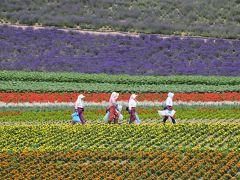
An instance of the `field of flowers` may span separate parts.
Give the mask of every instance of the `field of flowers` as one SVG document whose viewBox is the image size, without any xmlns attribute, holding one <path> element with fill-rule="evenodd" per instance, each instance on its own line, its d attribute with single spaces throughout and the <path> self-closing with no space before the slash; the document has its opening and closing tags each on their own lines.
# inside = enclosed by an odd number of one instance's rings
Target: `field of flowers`
<svg viewBox="0 0 240 180">
<path fill-rule="evenodd" d="M 59 177 L 62 179 L 68 178 L 72 179 L 77 177 L 81 178 L 112 179 L 116 178 L 120 179 L 131 178 L 178 178 L 185 179 L 192 178 L 217 179 L 221 178 L 228 179 L 239 179 L 240 166 L 239 162 L 240 156 L 239 125 L 223 125 L 219 124 L 215 125 L 208 125 L 202 124 L 196 125 L 182 124 L 162 126 L 158 125 L 144 125 L 138 126 L 120 125 L 90 125 L 74 127 L 67 125 L 51 125 L 31 125 L 1 126 L 0 130 L 1 134 L 1 175 L 6 179 L 18 178 L 19 179 L 43 178 L 48 177 L 54 178 Z"/>
<path fill-rule="evenodd" d="M 239 37 L 239 17 L 238 13 L 239 1 L 209 1 L 203 2 L 198 0 L 193 3 L 189 1 L 162 1 L 158 3 L 152 0 L 132 1 L 100 1 L 96 0 L 86 1 L 32 1 L 22 0 L 21 2 L 5 0 L 0 5 L 0 22 L 45 25 L 55 25 L 63 28 L 49 27 L 34 27 L 0 24 L 0 175 L 1 179 L 146 179 L 240 179 L 240 40 L 216 38 L 217 37 Z M 101 33 L 73 30 L 65 27 L 83 27 L 98 29 L 106 26 L 106 14 L 110 15 L 116 7 L 118 9 L 109 23 L 107 28 L 120 30 L 129 29 L 138 32 L 163 32 L 167 34 L 190 34 L 211 36 L 215 38 L 170 36 L 166 37 L 157 34 Z M 123 107 L 122 111 L 123 119 L 117 124 L 105 124 L 103 120 L 110 96 L 113 91 L 120 93 L 118 101 Z M 157 111 L 163 109 L 169 91 L 174 92 L 174 108 L 176 112 L 176 124 L 171 124 L 169 120 L 165 125 Z M 85 125 L 71 125 L 71 115 L 74 111 L 74 104 L 79 94 L 85 94 Z M 137 109 L 141 124 L 129 124 L 129 115 L 126 109 L 131 93 L 136 93 L 138 102 Z M 203 6 L 211 10 L 213 18 L 202 11 L 197 14 L 190 8 L 203 9 Z M 180 11 L 171 13 L 184 17 L 181 22 L 176 18 L 165 15 L 176 8 Z M 148 12 L 152 11 L 148 18 L 139 12 Z M 84 5 L 84 9 L 76 10 L 80 5 Z M 159 26 L 153 26 L 160 20 Z M 232 30 L 223 28 L 223 24 Z M 139 20 L 134 16 L 139 13 Z M 90 19 L 85 18 L 87 12 Z M 222 7 L 229 7 L 228 11 Z M 218 19 L 214 18 L 218 12 Z M 27 7 L 26 3 L 32 5 Z M 64 5 L 65 9 L 60 8 Z"/>
<path fill-rule="evenodd" d="M 130 35 L 120 35 L 85 33 L 80 32 L 59 30 L 55 28 L 46 28 L 34 29 L 30 27 L 26 28 L 4 25 L 0 25 L 0 40 L 1 53 L 0 70 L 52 71 L 56 72 L 61 71 L 89 73 L 125 74 L 136 75 L 194 75 L 239 76 L 240 40 L 233 40 L 210 38 L 205 39 L 201 38 L 178 37 L 172 36 L 167 38 L 159 35 L 149 34 L 141 34 L 136 36 Z"/>
<path fill-rule="evenodd" d="M 158 150 L 160 151 L 148 152 L 141 151 L 141 152 L 120 152 L 99 151 L 95 152 L 77 151 L 61 152 L 63 151 L 53 152 L 51 151 L 47 152 L 33 151 L 12 153 L 4 152 L 0 157 L 3 169 L 2 174 L 5 178 L 10 179 L 14 177 L 18 179 L 32 179 L 39 178 L 43 179 L 47 177 L 53 179 L 74 179 L 78 178 L 85 179 L 114 179 L 118 176 L 118 179 L 140 179 L 139 176 L 143 179 L 159 179 L 157 178 L 166 179 L 170 178 L 175 179 L 190 179 L 188 178 L 197 179 L 202 176 L 205 179 L 238 179 L 235 175 L 239 170 L 240 166 L 239 159 L 239 153 L 233 151 L 227 154 L 220 151 L 207 150 L 203 151 L 194 150 L 190 151 L 182 151 L 178 150 L 172 151 L 168 151 Z"/>
<path fill-rule="evenodd" d="M 47 177 L 65 179 L 73 179 L 77 177 L 83 179 L 141 179 L 174 178 L 186 179 L 191 178 L 196 179 L 200 177 L 204 179 L 240 179 L 240 173 L 240 94 L 239 90 L 240 81 L 239 77 L 221 76 L 141 76 L 90 74 L 37 72 L 10 71 L 0 71 L 1 86 L 0 99 L 0 131 L 1 135 L 0 142 L 1 176 L 8 180 L 13 178 L 22 179 L 43 178 Z M 124 119 L 120 121 L 121 125 L 105 125 L 103 119 L 110 95 L 112 90 L 107 88 L 102 84 L 117 87 L 120 94 L 119 101 L 124 107 L 122 112 Z M 175 105 L 177 124 L 173 125 L 169 123 L 163 125 L 157 111 L 163 108 L 167 94 L 166 90 L 171 87 L 175 94 L 174 101 Z M 85 94 L 85 116 L 87 124 L 83 126 L 74 126 L 70 124 L 75 100 L 80 92 Z M 138 113 L 141 119 L 141 125 L 129 125 L 129 114 L 125 111 L 131 91 L 138 93 Z M 81 89 L 83 84 L 86 84 L 85 91 Z M 74 83 L 76 89 L 71 89 Z"/>
</svg>

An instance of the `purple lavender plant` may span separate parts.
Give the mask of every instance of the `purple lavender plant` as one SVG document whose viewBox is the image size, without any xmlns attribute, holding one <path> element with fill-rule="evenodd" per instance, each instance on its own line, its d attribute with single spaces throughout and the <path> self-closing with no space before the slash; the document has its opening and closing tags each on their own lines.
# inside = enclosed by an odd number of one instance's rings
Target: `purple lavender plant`
<svg viewBox="0 0 240 180">
<path fill-rule="evenodd" d="M 2 25 L 0 27 L 0 70 L 7 70 L 45 71 L 56 72 L 68 71 L 70 72 L 93 73 L 122 74 L 137 75 L 197 75 L 236 76 L 240 76 L 240 40 L 230 40 L 211 38 L 207 39 L 184 37 L 186 38 L 174 37 L 164 38 L 158 35 L 147 35 L 143 34 L 139 36 L 119 35 L 99 35 L 87 33 L 83 33 L 53 29 L 41 29 L 35 30 L 31 28 L 24 29 Z"/>
</svg>

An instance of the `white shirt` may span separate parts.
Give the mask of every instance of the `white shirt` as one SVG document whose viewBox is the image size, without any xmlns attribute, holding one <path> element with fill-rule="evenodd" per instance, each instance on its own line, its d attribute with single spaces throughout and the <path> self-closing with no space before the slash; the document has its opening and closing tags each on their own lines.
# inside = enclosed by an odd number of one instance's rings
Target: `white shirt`
<svg viewBox="0 0 240 180">
<path fill-rule="evenodd" d="M 173 102 L 172 98 L 168 97 L 166 100 L 166 106 L 173 106 Z"/>
<path fill-rule="evenodd" d="M 75 103 L 75 108 L 76 110 L 79 106 L 79 108 L 83 108 L 84 106 L 84 105 L 83 101 L 78 99 Z"/>
<path fill-rule="evenodd" d="M 137 104 L 135 100 L 134 99 L 130 99 L 129 102 L 129 109 L 130 111 L 132 107 L 136 107 L 136 103 Z"/>
</svg>

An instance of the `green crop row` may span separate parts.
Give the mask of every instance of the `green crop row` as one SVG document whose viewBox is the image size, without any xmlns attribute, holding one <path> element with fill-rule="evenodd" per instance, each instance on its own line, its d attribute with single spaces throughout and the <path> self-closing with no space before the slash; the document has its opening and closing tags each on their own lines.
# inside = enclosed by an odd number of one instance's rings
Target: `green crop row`
<svg viewBox="0 0 240 180">
<path fill-rule="evenodd" d="M 0 92 L 86 92 L 90 93 L 97 92 L 109 92 L 116 91 L 121 93 L 126 92 L 135 92 L 139 93 L 152 92 L 167 92 L 171 91 L 176 92 L 201 92 L 199 93 L 208 92 L 240 92 L 240 85 L 202 85 L 198 84 L 194 85 L 178 84 L 177 85 L 171 84 L 170 85 L 160 84 L 149 85 L 149 84 L 144 85 L 138 84 L 125 84 L 103 83 L 87 83 L 65 82 L 47 82 L 25 81 L 0 81 L 1 86 L 0 87 Z"/>
<path fill-rule="evenodd" d="M 39 72 L 35 72 L 13 71 L 0 71 L 0 80 L 5 81 L 33 81 L 56 82 L 63 82 L 86 83 L 99 83 L 122 84 L 128 84 L 132 85 L 135 84 L 141 85 L 139 84 L 145 85 L 162 84 L 160 85 L 167 84 L 175 84 L 173 85 L 179 84 L 194 85 L 198 84 L 205 85 L 240 85 L 240 77 L 210 76 L 140 76 L 118 75 L 96 74 L 89 74 L 71 73 L 67 72 L 63 73 Z"/>
<path fill-rule="evenodd" d="M 222 119 L 224 123 L 231 122 L 240 123 L 240 108 L 228 109 L 216 109 L 212 108 L 207 109 L 205 108 L 199 109 L 175 108 L 177 112 L 176 113 L 176 118 L 179 123 L 190 122 L 201 122 L 201 120 L 208 123 L 217 122 Z M 71 115 L 73 112 L 73 110 L 69 108 L 67 109 L 38 109 L 36 108 L 31 110 L 5 111 L 0 112 L 0 122 L 13 122 L 36 121 L 42 122 L 51 121 L 61 121 L 67 123 L 69 123 L 71 119 Z M 161 109 L 153 108 L 138 108 L 137 111 L 142 123 L 160 123 L 162 118 L 158 115 L 157 111 Z M 104 108 L 100 109 L 85 108 L 85 118 L 88 123 L 103 123 L 103 118 L 106 112 Z M 126 111 L 122 111 L 123 117 L 124 115 L 123 123 L 128 123 L 129 119 L 129 115 Z"/>
<path fill-rule="evenodd" d="M 33 151 L 37 150 L 49 152 L 50 151 L 67 151 L 71 150 L 75 151 L 79 150 L 102 151 L 144 151 L 167 150 L 190 149 L 209 149 L 225 151 L 234 150 L 239 151 L 240 147 L 240 125 L 232 124 L 209 124 L 191 124 L 161 125 L 145 125 L 141 126 L 135 125 L 87 125 L 83 126 L 61 125 L 51 125 L 29 125 L 7 126 L 0 126 L 0 152 L 10 152 Z"/>
</svg>

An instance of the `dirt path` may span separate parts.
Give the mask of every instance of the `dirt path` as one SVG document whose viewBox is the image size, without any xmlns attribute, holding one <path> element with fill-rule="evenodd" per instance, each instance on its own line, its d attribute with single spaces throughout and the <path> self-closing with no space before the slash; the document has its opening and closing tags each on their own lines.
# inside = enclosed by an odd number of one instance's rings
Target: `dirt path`
<svg viewBox="0 0 240 180">
<path fill-rule="evenodd" d="M 138 37 L 142 34 L 144 34 L 146 33 L 128 32 L 122 32 L 107 30 L 100 30 L 88 29 L 74 28 L 63 27 L 63 28 L 52 26 L 44 26 L 32 25 L 34 26 L 20 24 L 2 23 L 0 23 L 0 26 L 6 25 L 18 28 L 26 29 L 27 28 L 39 29 L 57 29 L 66 32 L 75 32 L 88 34 L 97 35 L 114 35 L 127 36 Z M 200 39 L 204 40 L 204 42 L 206 42 L 210 39 L 214 39 L 214 43 L 216 39 L 220 39 L 230 41 L 240 41 L 237 39 L 231 39 L 221 38 L 209 37 L 193 36 L 189 36 L 173 35 L 159 34 L 155 34 L 164 39 L 165 39 L 173 37 L 178 37 L 181 39 L 187 38 Z"/>
<path fill-rule="evenodd" d="M 75 32 L 88 34 L 97 35 L 112 35 L 138 37 L 142 34 L 146 34 L 145 33 L 127 32 L 122 32 L 106 30 L 98 30 L 88 29 L 74 28 L 70 28 L 66 27 L 62 28 L 51 26 L 42 26 L 32 25 L 34 26 L 20 24 L 2 23 L 0 23 L 0 26 L 5 25 L 11 26 L 13 27 L 25 29 L 28 28 L 33 28 L 34 30 L 41 29 L 57 29 L 66 32 Z M 163 39 L 165 39 L 173 37 L 178 37 L 181 39 L 188 37 L 190 36 L 171 35 L 155 34 L 157 35 Z M 190 37 L 193 38 L 200 38 L 204 40 L 205 42 L 210 38 L 200 37 L 195 36 L 197 37 Z"/>
<path fill-rule="evenodd" d="M 75 28 L 71 28 L 65 27 L 61 28 L 52 26 L 44 26 L 32 25 L 34 26 L 20 24 L 2 23 L 0 23 L 0 26 L 6 25 L 18 28 L 24 28 L 22 29 L 30 28 L 37 29 L 56 29 L 61 30 L 65 32 L 74 32 L 90 34 L 95 35 L 115 35 L 126 36 L 139 37 L 141 33 L 142 34 L 144 34 L 146 33 L 128 32 L 122 32 L 107 30 L 99 30 L 87 29 Z M 164 39 L 165 39 L 173 37 L 178 37 L 181 39 L 187 38 L 200 39 L 204 40 L 205 44 L 209 39 L 214 39 L 214 43 L 216 39 L 220 39 L 230 41 L 240 41 L 236 39 L 217 38 L 211 37 L 192 36 L 171 35 L 161 34 L 155 34 Z"/>
<path fill-rule="evenodd" d="M 41 29 L 56 29 L 61 30 L 67 32 L 76 32 L 89 34 L 100 35 L 115 35 L 128 36 L 139 37 L 140 33 L 131 33 L 125 32 L 109 31 L 90 30 L 83 29 L 77 28 L 62 28 L 47 26 L 35 26 L 37 25 L 32 26 L 19 24 L 12 24 L 4 23 L 0 23 L 0 26 L 7 25 L 13 27 L 25 29 L 28 28 L 33 28 L 34 30 Z M 167 36 L 166 37 L 167 39 Z"/>
</svg>

